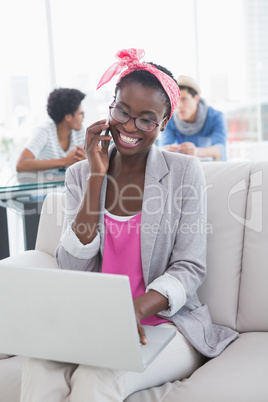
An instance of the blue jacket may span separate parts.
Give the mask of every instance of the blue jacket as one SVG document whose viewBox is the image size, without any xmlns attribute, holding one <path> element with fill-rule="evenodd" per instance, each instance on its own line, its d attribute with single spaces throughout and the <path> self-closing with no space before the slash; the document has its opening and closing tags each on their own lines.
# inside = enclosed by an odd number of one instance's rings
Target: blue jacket
<svg viewBox="0 0 268 402">
<path fill-rule="evenodd" d="M 165 130 L 161 135 L 159 139 L 159 146 L 162 147 L 166 145 L 175 144 L 179 144 L 185 142 L 192 142 L 195 146 L 200 147 L 206 148 L 212 146 L 216 146 L 220 149 L 221 153 L 221 160 L 226 162 L 226 153 L 227 131 L 226 124 L 224 118 L 223 113 L 212 108 L 213 107 L 208 107 L 208 112 L 206 120 L 202 130 L 197 133 L 193 135 L 184 135 L 178 131 L 175 125 L 173 116 L 169 121 Z"/>
</svg>

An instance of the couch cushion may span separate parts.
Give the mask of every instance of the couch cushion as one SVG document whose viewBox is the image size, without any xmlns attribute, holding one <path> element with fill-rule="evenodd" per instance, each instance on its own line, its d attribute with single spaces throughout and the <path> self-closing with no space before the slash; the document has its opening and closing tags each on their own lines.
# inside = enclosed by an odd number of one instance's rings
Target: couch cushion
<svg viewBox="0 0 268 402">
<path fill-rule="evenodd" d="M 0 402 L 20 402 L 21 377 L 22 369 L 26 358 L 19 356 L 15 356 L 4 360 L 0 360 Z"/>
<path fill-rule="evenodd" d="M 214 323 L 224 325 L 236 330 L 237 307 L 240 278 L 242 251 L 243 247 L 244 229 L 243 221 L 245 216 L 246 206 L 246 199 L 249 183 L 249 176 L 252 162 L 226 163 L 218 163 L 212 162 L 203 164 L 207 188 L 208 223 L 207 228 L 208 235 L 207 256 L 207 277 L 198 292 L 201 302 L 207 303 Z"/>
<path fill-rule="evenodd" d="M 251 171 L 245 227 L 244 248 L 243 253 L 241 281 L 238 314 L 238 329 L 240 332 L 247 331 L 268 331 L 268 162 L 256 162 Z"/>
<path fill-rule="evenodd" d="M 43 268 L 58 268 L 58 266 L 55 258 L 48 254 L 44 252 L 36 250 L 29 250 L 15 256 L 9 257 L 0 261 L 0 265 L 3 263 L 7 264 L 23 266 Z"/>
<path fill-rule="evenodd" d="M 160 402 L 164 401 L 167 396 L 168 395 L 182 383 L 181 381 L 177 381 L 173 383 L 168 382 L 162 385 L 162 386 L 150 388 L 143 391 L 136 392 L 128 397 L 124 402 Z M 178 399 L 176 402 L 180 402 Z"/>
<path fill-rule="evenodd" d="M 247 333 L 243 334 L 235 341 L 219 356 L 211 360 L 195 372 L 189 379 L 182 381 L 177 381 L 172 384 L 168 383 L 162 386 L 135 393 L 126 400 L 129 402 L 192 402 L 268 402 L 268 396 L 267 378 L 268 356 L 268 333 L 263 333 Z"/>
</svg>

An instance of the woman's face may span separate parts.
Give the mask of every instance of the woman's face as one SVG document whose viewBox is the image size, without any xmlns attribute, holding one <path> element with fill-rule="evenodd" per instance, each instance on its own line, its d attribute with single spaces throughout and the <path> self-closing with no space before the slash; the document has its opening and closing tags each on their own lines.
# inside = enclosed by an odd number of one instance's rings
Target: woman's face
<svg viewBox="0 0 268 402">
<path fill-rule="evenodd" d="M 133 119 L 131 119 L 126 123 L 121 123 L 115 120 L 110 115 L 110 129 L 113 139 L 118 150 L 122 154 L 134 155 L 141 152 L 147 154 L 150 148 L 157 138 L 161 129 L 164 129 L 168 120 L 167 116 L 164 120 L 166 109 L 164 101 L 164 97 L 161 91 L 153 88 L 144 87 L 138 83 L 134 82 L 126 84 L 118 91 L 114 102 L 112 106 L 115 106 L 125 113 L 127 113 L 133 117 L 141 117 L 145 119 L 149 119 L 157 123 L 161 123 L 152 131 L 143 131 L 137 128 Z"/>
<path fill-rule="evenodd" d="M 192 96 L 188 91 L 187 89 L 182 89 L 181 92 L 180 90 L 181 94 L 180 100 L 178 104 L 177 111 L 180 119 L 187 122 L 191 123 L 195 122 L 197 114 L 199 99 L 200 101 L 199 95 Z"/>
<path fill-rule="evenodd" d="M 78 108 L 74 113 L 73 115 L 71 114 L 67 115 L 69 119 L 68 121 L 70 128 L 78 131 L 81 130 L 84 117 L 84 112 L 82 108 L 81 103 Z"/>
</svg>

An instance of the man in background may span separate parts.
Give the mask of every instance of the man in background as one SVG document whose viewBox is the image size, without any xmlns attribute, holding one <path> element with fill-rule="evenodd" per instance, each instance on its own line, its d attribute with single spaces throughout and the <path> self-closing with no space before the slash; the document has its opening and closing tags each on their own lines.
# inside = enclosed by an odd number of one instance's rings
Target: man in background
<svg viewBox="0 0 268 402">
<path fill-rule="evenodd" d="M 48 114 L 51 119 L 36 129 L 32 138 L 28 141 L 17 162 L 16 169 L 18 172 L 25 171 L 35 171 L 64 168 L 86 158 L 84 150 L 85 131 L 82 126 L 84 114 L 81 104 L 82 100 L 85 98 L 85 94 L 76 89 L 60 88 L 51 92 L 48 98 L 47 107 Z"/>
<path fill-rule="evenodd" d="M 223 113 L 214 109 L 206 104 L 206 103 L 200 96 L 200 89 L 196 82 L 190 77 L 181 75 L 178 79 L 178 83 L 181 93 L 181 97 L 177 109 L 168 123 L 165 130 L 161 135 L 159 142 L 160 147 L 172 152 L 177 152 L 202 158 L 212 159 L 216 161 L 226 161 L 226 153 L 227 131 Z"/>
</svg>

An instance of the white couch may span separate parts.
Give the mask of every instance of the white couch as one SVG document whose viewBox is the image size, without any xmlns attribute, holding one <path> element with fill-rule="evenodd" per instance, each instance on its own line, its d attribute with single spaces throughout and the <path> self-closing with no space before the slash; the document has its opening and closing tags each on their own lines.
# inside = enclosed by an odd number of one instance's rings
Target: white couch
<svg viewBox="0 0 268 402">
<path fill-rule="evenodd" d="M 194 373 L 190 378 L 136 393 L 127 398 L 127 402 L 154 402 L 158 401 L 173 402 L 268 402 L 268 383 L 267 379 L 268 367 L 268 162 L 224 162 L 214 163 L 203 163 L 207 184 L 206 190 L 208 206 L 208 222 L 203 228 L 208 234 L 207 276 L 199 292 L 201 301 L 208 304 L 214 322 L 228 326 L 239 331 L 240 335 L 220 356 L 207 362 Z M 55 195 L 49 194 L 43 207 L 35 250 L 26 252 L 19 256 L 10 258 L 6 261 L 23 265 L 44 267 L 48 266 L 57 268 L 53 253 L 61 233 L 63 200 L 62 194 Z M 19 402 L 20 380 L 24 358 L 17 356 L 0 360 L 0 402 Z M 202 222 L 200 222 L 198 230 L 202 230 Z"/>
</svg>

